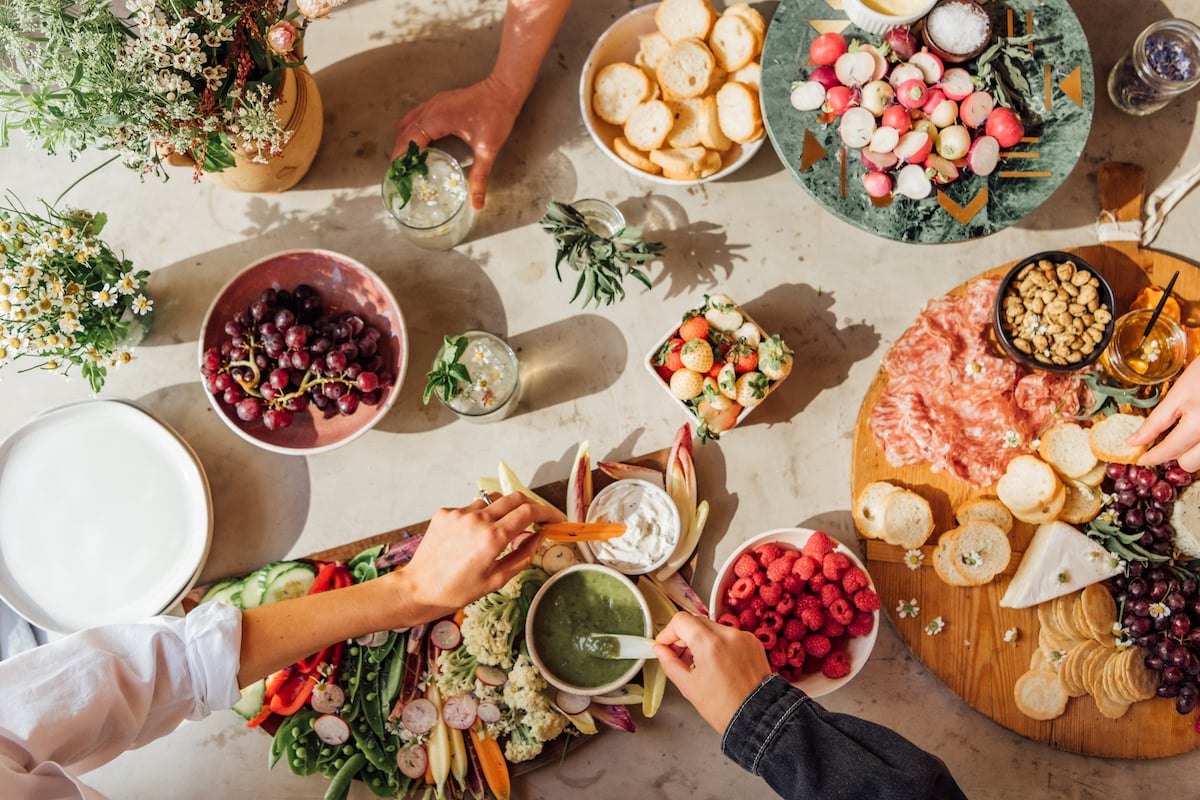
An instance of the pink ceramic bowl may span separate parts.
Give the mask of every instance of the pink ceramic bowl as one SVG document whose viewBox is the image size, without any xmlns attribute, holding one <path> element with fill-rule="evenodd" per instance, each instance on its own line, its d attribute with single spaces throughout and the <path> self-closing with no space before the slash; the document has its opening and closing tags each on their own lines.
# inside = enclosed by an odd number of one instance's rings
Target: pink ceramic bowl
<svg viewBox="0 0 1200 800">
<path fill-rule="evenodd" d="M 396 376 L 377 405 L 360 404 L 355 413 L 345 416 L 320 411 L 313 407 L 296 414 L 291 425 L 270 431 L 260 419 L 249 422 L 240 419 L 233 408 L 204 388 L 211 405 L 223 421 L 241 438 L 268 451 L 289 455 L 310 455 L 334 449 L 363 435 L 388 413 L 397 396 L 405 374 L 409 352 L 405 321 L 395 297 L 383 281 L 363 264 L 343 254 L 322 250 L 294 250 L 277 253 L 253 263 L 232 278 L 212 302 L 202 324 L 199 341 L 200 359 L 209 348 L 220 346 L 227 337 L 224 330 L 225 323 L 250 306 L 266 288 L 290 290 L 304 283 L 317 289 L 326 312 L 353 311 L 382 334 L 379 347 L 386 369 Z"/>
</svg>

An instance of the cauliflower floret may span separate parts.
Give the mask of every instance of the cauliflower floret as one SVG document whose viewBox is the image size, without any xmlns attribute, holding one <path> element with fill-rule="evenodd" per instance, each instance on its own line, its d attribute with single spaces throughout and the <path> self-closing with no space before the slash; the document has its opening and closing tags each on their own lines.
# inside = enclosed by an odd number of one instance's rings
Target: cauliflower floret
<svg viewBox="0 0 1200 800">
<path fill-rule="evenodd" d="M 509 737 L 506 743 L 506 757 L 515 763 L 536 757 L 541 752 L 543 743 L 553 739 L 563 732 L 570 721 L 554 709 L 543 692 L 547 689 L 547 683 L 527 656 L 521 655 L 516 660 L 509 674 L 509 680 L 503 690 L 503 702 L 512 719 L 508 721 Z"/>
<path fill-rule="evenodd" d="M 531 566 L 511 579 L 500 591 L 491 593 L 467 606 L 462 627 L 463 645 L 480 663 L 508 669 L 513 663 L 514 641 L 523 630 L 526 615 L 533 596 L 548 577 L 544 570 Z"/>
</svg>

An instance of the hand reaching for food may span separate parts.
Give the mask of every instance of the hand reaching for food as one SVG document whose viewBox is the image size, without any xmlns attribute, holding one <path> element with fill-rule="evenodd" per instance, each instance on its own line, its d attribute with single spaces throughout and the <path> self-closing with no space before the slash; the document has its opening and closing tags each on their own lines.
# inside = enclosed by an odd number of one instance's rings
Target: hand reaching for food
<svg viewBox="0 0 1200 800">
<path fill-rule="evenodd" d="M 1156 465 L 1172 459 L 1178 460 L 1180 466 L 1191 473 L 1200 470 L 1200 361 L 1192 363 L 1182 374 L 1127 443 L 1134 446 L 1149 444 L 1165 432 L 1166 436 L 1140 458 L 1138 463 L 1142 465 Z"/>
</svg>

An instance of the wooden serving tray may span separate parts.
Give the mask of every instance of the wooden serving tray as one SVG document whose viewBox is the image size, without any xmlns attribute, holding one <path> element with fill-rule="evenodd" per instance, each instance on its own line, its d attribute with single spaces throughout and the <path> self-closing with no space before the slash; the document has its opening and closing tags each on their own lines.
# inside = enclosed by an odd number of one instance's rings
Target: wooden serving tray
<svg viewBox="0 0 1200 800">
<path fill-rule="evenodd" d="M 903 549 L 875 540 L 862 541 L 867 563 L 891 622 L 914 655 L 970 706 L 1012 731 L 1063 750 L 1091 756 L 1141 759 L 1163 757 L 1200 748 L 1200 738 L 1193 729 L 1194 715 L 1183 716 L 1176 713 L 1173 701 L 1157 698 L 1132 705 L 1124 717 L 1113 721 L 1102 716 L 1089 696 L 1070 699 L 1065 714 L 1051 721 L 1034 721 L 1017 710 L 1012 691 L 1017 678 L 1027 670 L 1038 643 L 1039 627 L 1035 609 L 1002 609 L 999 604 L 1036 526 L 1016 521 L 1011 537 L 1014 552 L 1008 570 L 987 586 L 968 588 L 953 587 L 941 581 L 932 567 L 932 551 L 939 534 L 955 525 L 952 509 L 974 496 L 995 496 L 994 488 L 978 489 L 922 465 L 893 467 L 887 461 L 866 424 L 886 385 L 887 377 L 882 367 L 866 394 L 857 420 L 852 461 L 852 497 L 871 481 L 887 480 L 921 493 L 932 505 L 936 524 L 922 569 L 911 570 L 902 563 Z M 1094 266 L 1113 286 L 1118 314 L 1149 284 L 1165 286 L 1176 269 L 1181 271 L 1173 292 L 1186 303 L 1185 313 L 1193 324 L 1200 311 L 1200 268 L 1173 256 L 1140 248 L 1136 242 L 1115 242 L 1107 244 L 1066 249 Z M 1145 171 L 1133 165 L 1112 164 L 1103 166 L 1098 181 L 1102 206 L 1121 220 L 1139 220 Z M 921 611 L 916 618 L 899 619 L 897 603 L 915 598 Z M 941 615 L 946 628 L 937 636 L 924 635 L 923 625 Z M 983 272 L 979 277 L 1002 277 L 1016 261 Z M 1003 642 L 1004 631 L 1016 627 L 1020 633 L 1016 643 Z M 962 294 L 965 284 L 950 293 Z"/>
</svg>

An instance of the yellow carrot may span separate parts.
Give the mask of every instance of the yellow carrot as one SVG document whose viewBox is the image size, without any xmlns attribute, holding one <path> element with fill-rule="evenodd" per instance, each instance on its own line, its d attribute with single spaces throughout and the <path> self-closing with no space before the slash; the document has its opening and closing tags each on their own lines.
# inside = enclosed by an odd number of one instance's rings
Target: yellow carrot
<svg viewBox="0 0 1200 800">
<path fill-rule="evenodd" d="M 467 773 L 469 766 L 469 758 L 466 752 L 465 741 L 462 730 L 447 727 L 450 746 L 450 772 L 459 787 L 460 791 L 465 790 L 467 782 Z"/>
<path fill-rule="evenodd" d="M 431 681 L 425 697 L 437 708 L 437 721 L 426 744 L 430 768 L 429 775 L 436 787 L 436 793 L 439 798 L 444 796 L 444 790 L 450 767 L 450 744 L 447 726 L 442 716 L 442 703 L 436 681 Z"/>
<path fill-rule="evenodd" d="M 511 784 L 508 766 L 498 741 L 488 736 L 480 723 L 476 722 L 469 730 L 472 743 L 478 757 L 483 776 L 489 788 L 497 800 L 510 800 Z"/>
</svg>

